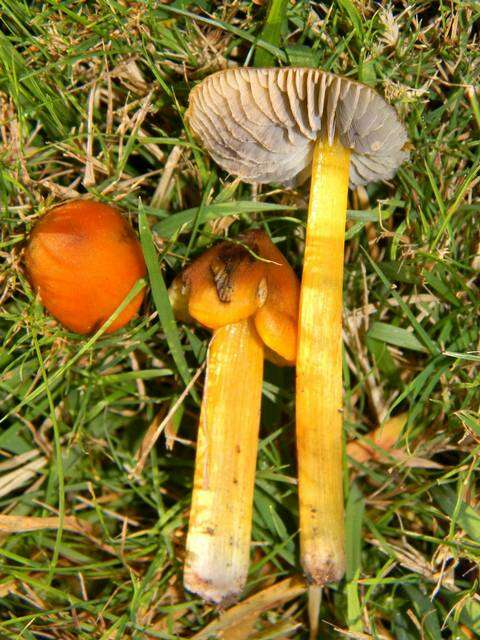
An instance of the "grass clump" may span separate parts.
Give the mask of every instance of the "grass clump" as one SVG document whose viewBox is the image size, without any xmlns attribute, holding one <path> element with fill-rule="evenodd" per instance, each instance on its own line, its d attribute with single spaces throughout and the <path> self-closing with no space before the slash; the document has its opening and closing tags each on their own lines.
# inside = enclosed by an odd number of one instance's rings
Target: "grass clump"
<svg viewBox="0 0 480 640">
<path fill-rule="evenodd" d="M 374 2 L 298 3 L 212 3 L 35 2 L 0 0 L 0 196 L 1 200 L 0 385 L 2 416 L 0 439 L 0 637 L 29 639 L 204 638 L 222 632 L 226 638 L 307 638 L 307 597 L 294 577 L 299 573 L 293 420 L 293 373 L 267 367 L 263 393 L 262 427 L 255 496 L 252 564 L 244 604 L 228 613 L 222 626 L 215 611 L 182 591 L 182 567 L 202 378 L 195 375 L 204 363 L 208 333 L 174 323 L 165 288 L 183 265 L 213 241 L 258 226 L 265 228 L 300 274 L 307 186 L 291 192 L 272 187 L 255 189 L 224 175 L 188 135 L 182 119 L 193 84 L 217 68 L 266 60 L 276 64 L 315 66 L 350 76 L 377 87 L 394 104 L 408 126 L 412 158 L 389 184 L 377 184 L 351 194 L 344 289 L 344 395 L 346 440 L 360 440 L 391 416 L 407 416 L 396 450 L 361 463 L 349 458 L 345 478 L 347 501 L 347 580 L 323 592 L 320 637 L 424 638 L 472 638 L 480 634 L 478 476 L 480 421 L 479 169 L 478 36 L 480 12 L 476 3 L 395 2 L 386 7 Z M 44 313 L 34 298 L 21 267 L 22 245 L 34 222 L 54 203 L 85 194 L 122 207 L 139 232 L 152 283 L 143 313 L 121 333 L 81 338 L 67 332 Z M 164 432 L 138 467 L 141 448 L 160 426 Z"/>
</svg>

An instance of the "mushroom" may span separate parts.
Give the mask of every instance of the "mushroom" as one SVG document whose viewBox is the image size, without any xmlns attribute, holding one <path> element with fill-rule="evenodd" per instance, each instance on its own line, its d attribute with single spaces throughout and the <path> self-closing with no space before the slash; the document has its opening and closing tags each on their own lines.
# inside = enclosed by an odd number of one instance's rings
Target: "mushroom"
<svg viewBox="0 0 480 640">
<path fill-rule="evenodd" d="M 213 331 L 207 358 L 207 368 L 199 424 L 192 499 L 186 547 L 184 582 L 186 588 L 210 602 L 226 604 L 235 600 L 243 590 L 248 571 L 253 497 L 261 400 L 264 355 L 279 364 L 293 365 L 295 361 L 299 289 L 299 283 L 294 272 L 280 252 L 263 231 L 250 231 L 235 242 L 227 241 L 212 247 L 187 267 L 172 283 L 170 295 L 176 318 L 186 321 L 194 320 Z"/>
<path fill-rule="evenodd" d="M 131 226 L 116 208 L 90 200 L 75 200 L 56 207 L 48 211 L 33 228 L 26 248 L 25 259 L 27 276 L 46 309 L 62 324 L 73 332 L 87 334 L 94 332 L 113 314 L 139 279 L 145 277 L 146 269 L 140 245 Z M 124 326 L 137 313 L 144 296 L 143 290 L 131 300 L 105 331 L 111 333 Z"/>
<path fill-rule="evenodd" d="M 341 578 L 345 570 L 342 474 L 342 387 L 341 327 L 344 244 L 348 188 L 392 177 L 408 155 L 404 149 L 407 141 L 406 133 L 395 112 L 374 90 L 358 82 L 316 69 L 300 68 L 273 69 L 237 68 L 218 72 L 206 78 L 191 91 L 187 120 L 192 130 L 221 167 L 248 182 L 259 183 L 279 182 L 286 186 L 301 184 L 311 173 L 311 182 L 300 306 L 297 364 L 297 395 L 296 408 L 299 481 L 301 561 L 309 582 L 319 585 Z"/>
</svg>

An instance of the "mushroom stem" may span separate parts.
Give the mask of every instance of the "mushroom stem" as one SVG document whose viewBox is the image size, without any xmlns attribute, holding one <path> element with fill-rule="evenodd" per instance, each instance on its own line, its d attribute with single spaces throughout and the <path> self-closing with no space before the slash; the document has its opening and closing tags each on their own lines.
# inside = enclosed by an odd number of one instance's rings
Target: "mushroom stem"
<svg viewBox="0 0 480 640">
<path fill-rule="evenodd" d="M 331 145 L 321 139 L 316 142 L 313 160 L 306 242 L 300 300 L 300 311 L 297 362 L 297 392 L 296 409 L 300 515 L 300 541 L 302 566 L 310 582 L 320 585 L 341 579 L 345 571 L 342 466 L 342 353 L 341 341 L 344 245 L 350 152 L 337 141 Z"/>
<path fill-rule="evenodd" d="M 235 599 L 241 592 L 245 584 L 248 572 L 254 484 L 256 465 L 263 371 L 264 348 L 251 320 L 243 320 L 215 330 L 209 349 L 205 387 L 202 403 L 198 436 L 193 493 L 187 542 L 187 551 L 184 581 L 186 588 L 211 602 L 225 604 Z"/>
</svg>

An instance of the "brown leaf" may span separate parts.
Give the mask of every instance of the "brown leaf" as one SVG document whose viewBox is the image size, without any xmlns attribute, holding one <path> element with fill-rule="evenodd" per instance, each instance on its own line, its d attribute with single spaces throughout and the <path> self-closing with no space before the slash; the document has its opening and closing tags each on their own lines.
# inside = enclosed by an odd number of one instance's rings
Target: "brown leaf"
<svg viewBox="0 0 480 640">
<path fill-rule="evenodd" d="M 383 425 L 372 431 L 360 441 L 356 440 L 347 444 L 346 450 L 348 455 L 355 460 L 362 463 L 366 462 L 371 459 L 378 460 L 382 458 L 382 451 L 391 453 L 394 446 L 400 436 L 408 418 L 408 413 L 402 413 L 386 421 Z"/>
</svg>

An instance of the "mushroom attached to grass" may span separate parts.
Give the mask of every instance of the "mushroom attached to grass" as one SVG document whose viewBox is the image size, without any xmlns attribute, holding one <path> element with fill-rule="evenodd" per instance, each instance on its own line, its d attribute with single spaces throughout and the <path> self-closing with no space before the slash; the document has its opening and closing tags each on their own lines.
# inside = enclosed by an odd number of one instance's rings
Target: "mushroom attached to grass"
<svg viewBox="0 0 480 640">
<path fill-rule="evenodd" d="M 145 276 L 146 268 L 140 245 L 131 226 L 116 208 L 89 200 L 76 200 L 56 207 L 48 211 L 35 226 L 28 241 L 25 256 L 26 269 L 29 280 L 46 308 L 59 322 L 72 331 L 82 334 L 93 333 L 110 317 L 121 304 L 137 281 Z M 144 295 L 141 291 L 119 314 L 105 331 L 110 334 L 125 325 L 138 311 Z"/>
<path fill-rule="evenodd" d="M 300 184 L 311 174 L 310 197 L 301 292 L 297 361 L 297 438 L 299 481 L 301 560 L 308 579 L 315 584 L 341 579 L 345 569 L 342 474 L 342 376 L 341 329 L 344 243 L 348 188 L 392 177 L 407 155 L 404 149 L 408 137 L 395 112 L 374 90 L 360 83 L 319 70 L 303 68 L 271 69 L 238 68 L 219 72 L 208 77 L 193 89 L 187 114 L 189 125 L 219 165 L 247 182 L 260 183 L 278 182 L 288 186 Z"/>
<path fill-rule="evenodd" d="M 195 320 L 213 331 L 207 358 L 207 368 L 199 424 L 193 492 L 187 541 L 184 582 L 187 589 L 212 602 L 224 604 L 240 596 L 248 573 L 253 496 L 260 414 L 264 355 L 279 364 L 295 364 L 299 286 L 298 280 L 283 256 L 264 232 L 251 231 L 234 242 L 224 242 L 208 250 L 190 265 L 174 280 L 170 292 L 173 307 L 177 317 L 184 321 Z"/>
</svg>

